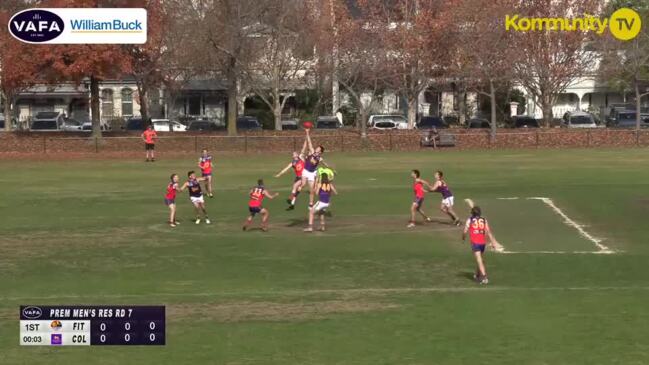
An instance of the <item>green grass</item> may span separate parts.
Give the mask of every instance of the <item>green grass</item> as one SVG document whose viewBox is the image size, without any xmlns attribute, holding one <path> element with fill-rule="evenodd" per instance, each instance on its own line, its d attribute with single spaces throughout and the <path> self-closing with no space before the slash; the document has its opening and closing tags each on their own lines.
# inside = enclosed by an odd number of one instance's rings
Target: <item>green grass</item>
<svg viewBox="0 0 649 365">
<path fill-rule="evenodd" d="M 216 197 L 206 201 L 214 225 L 191 225 L 192 209 L 184 193 L 178 198 L 181 225 L 173 231 L 164 224 L 168 213 L 161 201 L 169 174 L 195 168 L 195 158 L 162 160 L 148 165 L 141 160 L 31 161 L 0 161 L 0 364 L 561 364 L 649 364 L 649 288 L 647 284 L 649 192 L 649 152 L 638 150 L 585 150 L 356 154 L 330 154 L 326 159 L 337 167 L 339 196 L 334 197 L 329 232 L 309 235 L 302 232 L 306 210 L 304 196 L 294 212 L 283 211 L 290 178 L 273 179 L 272 175 L 287 163 L 287 155 L 216 156 Z M 60 348 L 19 346 L 18 306 L 22 304 L 146 304 L 167 306 L 167 345 L 163 347 Z M 468 245 L 460 243 L 460 229 L 449 226 L 437 208 L 439 197 L 429 193 L 424 208 L 439 221 L 407 230 L 408 211 L 412 196 L 409 170 L 417 167 L 430 180 L 434 169 L 444 169 L 456 198 L 456 208 L 465 218 L 468 210 L 462 199 L 471 198 L 482 207 L 499 241 L 513 254 L 488 253 L 487 262 L 491 283 L 484 288 L 469 279 L 474 266 Z M 247 191 L 262 176 L 270 189 L 281 193 L 281 199 L 265 202 L 271 213 L 271 232 L 242 232 L 240 227 L 246 215 Z M 573 220 L 617 253 L 611 255 L 572 253 L 599 249 L 542 202 L 526 197 L 548 197 Z M 541 254 L 537 251 L 563 251 L 567 254 Z"/>
</svg>

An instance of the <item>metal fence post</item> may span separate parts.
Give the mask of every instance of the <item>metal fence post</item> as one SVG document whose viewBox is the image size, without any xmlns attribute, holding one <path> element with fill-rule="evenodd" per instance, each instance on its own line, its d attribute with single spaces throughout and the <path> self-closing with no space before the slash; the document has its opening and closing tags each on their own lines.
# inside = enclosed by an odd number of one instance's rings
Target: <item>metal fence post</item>
<svg viewBox="0 0 649 365">
<path fill-rule="evenodd" d="M 389 151 L 392 151 L 393 147 L 392 137 L 392 133 L 390 131 L 389 134 Z"/>
<path fill-rule="evenodd" d="M 43 152 L 46 153 L 47 151 L 47 147 L 46 138 L 47 137 L 43 136 Z"/>
<path fill-rule="evenodd" d="M 98 137 L 96 136 L 94 137 L 95 147 L 95 153 L 98 153 L 99 152 L 99 148 Z"/>
<path fill-rule="evenodd" d="M 636 130 L 636 146 L 639 146 L 640 144 L 640 130 Z"/>
<path fill-rule="evenodd" d="M 248 149 L 248 137 L 246 134 L 244 137 L 244 153 L 247 153 Z"/>
<path fill-rule="evenodd" d="M 540 133 L 537 129 L 536 134 L 536 147 L 538 148 L 540 145 L 540 138 L 539 133 Z"/>
</svg>

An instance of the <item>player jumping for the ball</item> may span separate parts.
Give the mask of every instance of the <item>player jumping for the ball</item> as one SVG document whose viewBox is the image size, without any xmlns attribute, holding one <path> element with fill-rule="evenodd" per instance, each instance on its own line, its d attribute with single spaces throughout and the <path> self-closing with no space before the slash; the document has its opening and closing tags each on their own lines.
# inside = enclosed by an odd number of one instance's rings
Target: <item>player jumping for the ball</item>
<svg viewBox="0 0 649 365">
<path fill-rule="evenodd" d="M 194 171 L 188 171 L 188 181 L 183 184 L 180 191 L 184 191 L 187 187 L 189 189 L 189 193 L 190 199 L 195 209 L 196 214 L 196 218 L 195 223 L 200 225 L 200 213 L 202 213 L 206 224 L 210 224 L 211 222 L 207 214 L 206 208 L 200 183 L 206 180 L 204 177 L 197 178 Z"/>
<path fill-rule="evenodd" d="M 286 210 L 290 210 L 294 209 L 296 200 L 303 186 L 302 175 L 305 164 L 304 160 L 303 155 L 306 149 L 306 140 L 303 149 L 301 153 L 293 152 L 292 160 L 285 168 L 275 175 L 276 178 L 278 178 L 292 168 L 296 176 L 293 182 L 291 192 L 287 201 L 289 205 Z"/>
<path fill-rule="evenodd" d="M 208 195 L 211 198 L 213 198 L 212 183 L 212 156 L 208 152 L 207 148 L 203 148 L 201 155 L 198 161 L 198 166 L 201 170 L 201 174 L 204 179 L 205 177 L 205 184 Z"/>
<path fill-rule="evenodd" d="M 324 151 L 324 147 L 320 145 L 314 149 L 310 136 L 310 130 L 306 128 L 306 141 L 309 155 L 305 158 L 305 165 L 302 174 L 302 184 L 309 187 L 309 212 L 313 206 L 315 195 L 315 185 L 317 174 L 316 170 L 321 162 L 324 166 L 328 166 L 324 161 L 322 157 Z"/>
<path fill-rule="evenodd" d="M 453 210 L 454 201 L 454 197 L 447 183 L 443 178 L 443 172 L 439 170 L 435 172 L 435 178 L 436 180 L 432 187 L 430 187 L 429 191 L 434 192 L 438 192 L 442 195 L 442 199 L 440 207 L 440 210 L 449 216 L 452 220 L 454 225 L 460 226 L 461 222 L 458 218 L 457 214 Z"/>
<path fill-rule="evenodd" d="M 492 234 L 491 230 L 487 221 L 481 214 L 481 210 L 478 206 L 474 206 L 471 210 L 471 217 L 467 219 L 462 237 L 463 243 L 465 240 L 468 232 L 470 240 L 472 246 L 472 250 L 477 264 L 477 268 L 473 278 L 481 284 L 487 284 L 488 280 L 485 266 L 483 256 L 486 244 L 486 238 L 488 235 L 491 248 L 495 249 L 495 239 Z"/>
<path fill-rule="evenodd" d="M 410 213 L 410 220 L 407 226 L 409 228 L 415 227 L 416 223 L 416 214 L 418 213 L 422 215 L 426 221 L 430 222 L 431 220 L 425 213 L 422 208 L 423 200 L 424 202 L 425 191 L 424 187 L 432 188 L 427 181 L 420 178 L 420 171 L 415 169 L 411 171 L 411 176 L 413 179 L 413 189 L 415 196 L 411 206 Z"/>
<path fill-rule="evenodd" d="M 309 215 L 309 226 L 303 231 L 308 232 L 313 232 L 314 215 L 318 214 L 320 218 L 320 224 L 319 231 L 325 231 L 325 214 L 330 204 L 332 193 L 337 195 L 337 191 L 332 181 L 330 181 L 328 173 L 322 173 L 317 183 L 318 201 L 311 209 Z"/>
<path fill-rule="evenodd" d="M 175 173 L 170 176 L 170 181 L 167 186 L 165 198 L 165 204 L 169 207 L 170 213 L 168 224 L 173 228 L 180 223 L 176 219 L 176 205 L 175 200 L 177 192 L 180 191 L 178 183 L 179 181 L 179 176 Z"/>
<path fill-rule="evenodd" d="M 262 221 L 261 230 L 267 233 L 268 229 L 269 210 L 263 207 L 263 202 L 264 198 L 273 199 L 280 194 L 277 193 L 273 194 L 265 188 L 263 180 L 259 179 L 256 186 L 251 189 L 249 195 L 249 211 L 250 213 L 245 222 L 242 228 L 245 232 L 251 223 L 255 215 L 259 213 L 262 215 Z"/>
</svg>

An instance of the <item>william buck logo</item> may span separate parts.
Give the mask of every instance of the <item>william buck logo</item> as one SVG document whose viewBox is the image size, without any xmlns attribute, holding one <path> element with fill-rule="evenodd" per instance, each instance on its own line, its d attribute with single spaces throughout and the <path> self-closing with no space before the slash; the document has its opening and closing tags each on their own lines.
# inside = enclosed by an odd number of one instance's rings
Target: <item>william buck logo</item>
<svg viewBox="0 0 649 365">
<path fill-rule="evenodd" d="M 42 9 L 28 9 L 14 15 L 9 22 L 9 31 L 15 38 L 28 43 L 41 43 L 50 41 L 60 36 L 63 32 L 65 25 L 62 18 L 56 14 L 50 11 Z"/>
<path fill-rule="evenodd" d="M 603 35 L 607 28 L 615 38 L 623 41 L 627 41 L 633 39 L 640 33 L 642 26 L 642 20 L 639 14 L 634 10 L 627 8 L 621 8 L 614 12 L 610 18 L 602 18 L 586 15 L 579 17 L 572 18 L 560 17 L 526 17 L 518 15 L 506 15 L 505 24 L 506 30 L 511 30 L 520 32 L 541 31 L 571 31 L 594 32 L 599 35 Z"/>
</svg>

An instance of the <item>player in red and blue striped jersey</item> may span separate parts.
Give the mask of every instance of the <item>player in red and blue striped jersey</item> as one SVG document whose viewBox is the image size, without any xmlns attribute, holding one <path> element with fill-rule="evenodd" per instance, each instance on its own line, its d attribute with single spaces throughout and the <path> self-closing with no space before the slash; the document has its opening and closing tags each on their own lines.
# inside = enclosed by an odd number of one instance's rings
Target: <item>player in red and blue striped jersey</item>
<svg viewBox="0 0 649 365">
<path fill-rule="evenodd" d="M 262 224 L 261 228 L 265 233 L 268 229 L 269 210 L 263 207 L 263 202 L 264 198 L 273 199 L 278 195 L 278 193 L 272 194 L 265 188 L 263 180 L 259 179 L 256 186 L 251 189 L 249 193 L 249 201 L 248 205 L 250 213 L 245 222 L 242 228 L 246 232 L 254 217 L 258 213 L 262 215 Z"/>
<path fill-rule="evenodd" d="M 205 184 L 208 195 L 211 198 L 213 198 L 212 181 L 212 169 L 213 165 L 212 160 L 212 156 L 208 152 L 207 148 L 204 148 L 198 161 L 198 165 L 201 170 L 201 175 L 205 180 Z"/>
<path fill-rule="evenodd" d="M 410 213 L 410 220 L 407 226 L 409 228 L 413 228 L 416 224 L 416 214 L 418 213 L 422 215 L 426 221 L 430 222 L 431 220 L 425 213 L 422 208 L 423 203 L 425 195 L 425 187 L 430 189 L 430 184 L 425 180 L 421 179 L 420 175 L 420 171 L 415 169 L 411 171 L 411 176 L 414 180 L 413 183 L 414 199 L 411 206 Z"/>
<path fill-rule="evenodd" d="M 170 176 L 170 182 L 168 183 L 164 200 L 170 211 L 169 224 L 173 229 L 178 224 L 180 224 L 176 220 L 176 206 L 175 199 L 177 194 L 180 190 L 179 185 L 179 176 L 175 173 Z"/>
<path fill-rule="evenodd" d="M 477 265 L 476 273 L 474 275 L 474 279 L 481 284 L 487 284 L 488 280 L 483 257 L 487 240 L 487 236 L 489 238 L 490 246 L 495 249 L 495 239 L 492 233 L 486 218 L 483 218 L 480 207 L 474 206 L 471 210 L 471 217 L 467 219 L 463 233 L 462 239 L 465 240 L 468 233 L 471 243 L 472 249 Z"/>
<path fill-rule="evenodd" d="M 301 191 L 303 186 L 302 175 L 304 169 L 305 163 L 304 159 L 303 154 L 297 152 L 293 152 L 292 160 L 285 168 L 275 175 L 276 178 L 278 178 L 288 171 L 289 169 L 293 169 L 296 176 L 293 182 L 292 189 L 287 202 L 289 205 L 286 210 L 290 210 L 294 209 L 297 197 Z"/>
</svg>

